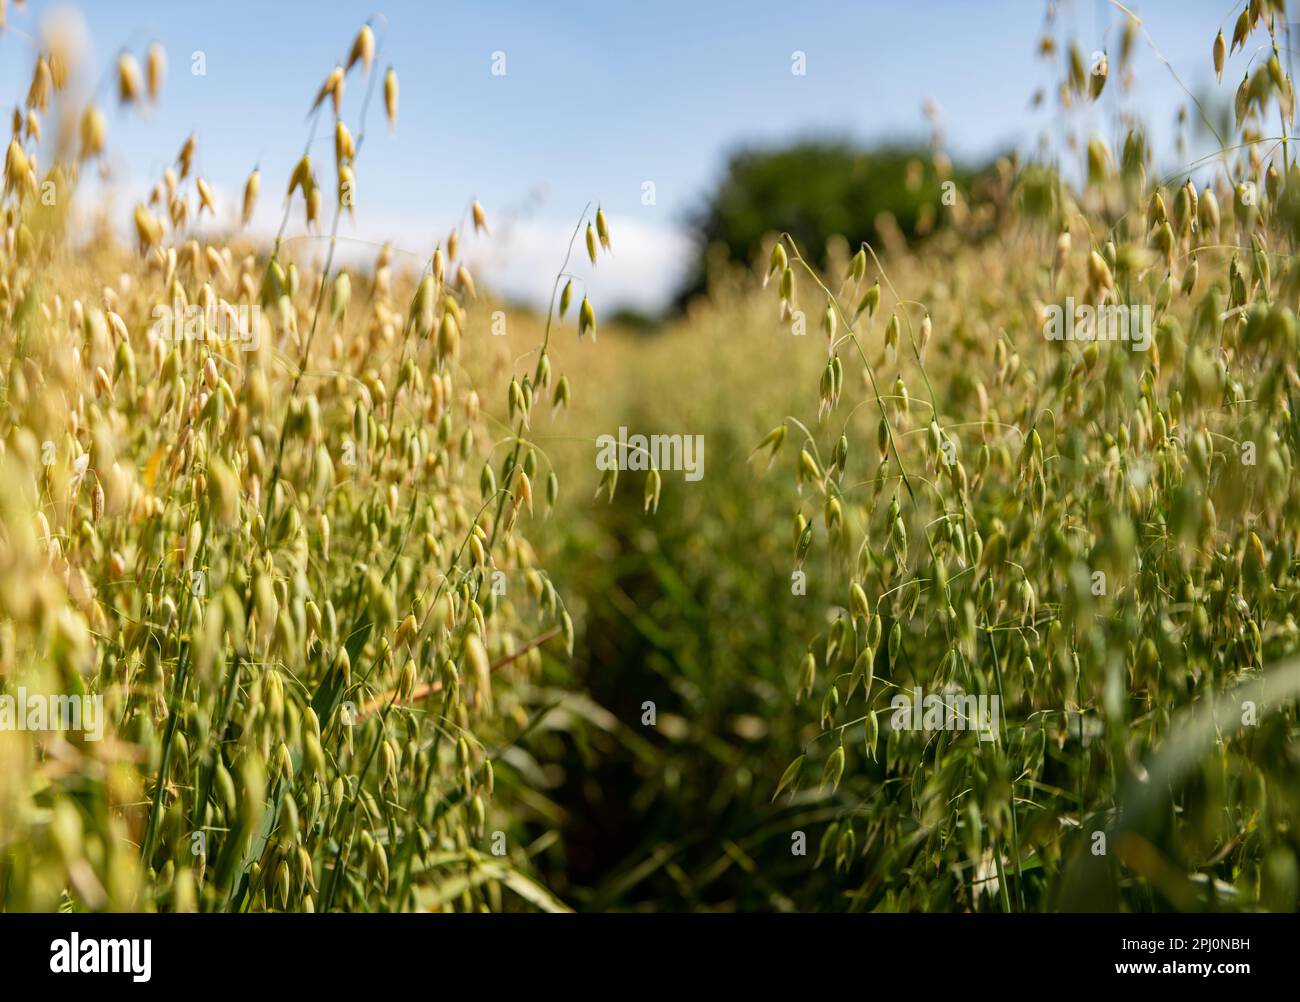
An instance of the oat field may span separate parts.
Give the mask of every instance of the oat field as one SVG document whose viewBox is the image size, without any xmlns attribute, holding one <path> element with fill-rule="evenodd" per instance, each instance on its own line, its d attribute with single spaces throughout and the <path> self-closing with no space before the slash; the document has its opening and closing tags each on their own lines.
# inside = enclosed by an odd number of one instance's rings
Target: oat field
<svg viewBox="0 0 1300 1002">
<path fill-rule="evenodd" d="M 1226 114 L 1184 87 L 1184 121 L 1213 134 L 1213 154 L 1177 167 L 1153 149 L 1131 60 L 1163 52 L 1136 10 L 1111 2 L 1105 48 L 1077 36 L 1055 4 L 1025 5 L 1062 119 L 1094 130 L 1040 157 L 1016 151 L 962 174 L 938 145 L 908 166 L 924 231 L 905 236 L 887 222 L 810 247 L 795 222 L 773 217 L 749 259 L 719 262 L 700 291 L 646 333 L 588 288 L 620 250 L 620 218 L 593 193 L 554 248 L 536 307 L 508 300 L 470 258 L 499 237 L 494 209 L 466 190 L 461 224 L 416 248 L 346 243 L 339 228 L 366 214 L 367 153 L 403 141 L 411 94 L 383 49 L 396 23 L 377 17 L 322 45 L 341 59 L 298 64 L 302 136 L 249 135 L 243 190 L 220 191 L 205 177 L 201 120 L 131 199 L 109 196 L 115 127 L 162 106 L 185 57 L 137 37 L 93 66 L 22 4 L 0 3 L 0 53 L 26 65 L 3 161 L 0 320 L 0 910 L 20 912 L 905 911 L 1284 911 L 1300 909 L 1300 423 L 1299 419 L 1300 198 L 1288 16 L 1283 0 L 1239 1 L 1223 24 L 1198 24 L 1203 64 Z M 261 165 L 267 141 L 291 148 L 295 166 L 283 175 Z M 267 202 L 282 221 L 267 235 L 248 224 Z M 449 156 L 474 158 L 476 137 L 460 137 Z"/>
</svg>

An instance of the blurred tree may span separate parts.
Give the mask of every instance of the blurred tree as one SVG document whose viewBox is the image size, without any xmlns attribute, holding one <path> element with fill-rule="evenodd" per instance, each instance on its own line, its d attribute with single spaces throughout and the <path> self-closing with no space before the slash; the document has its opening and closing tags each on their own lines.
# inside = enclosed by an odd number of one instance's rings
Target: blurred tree
<svg viewBox="0 0 1300 1002">
<path fill-rule="evenodd" d="M 708 287 L 711 261 L 751 262 L 766 235 L 784 230 L 792 234 L 812 262 L 824 267 L 828 239 L 841 235 L 853 246 L 865 238 L 879 244 L 891 218 L 905 239 L 923 235 L 944 221 L 944 180 L 952 180 L 959 192 L 966 192 L 975 174 L 943 163 L 943 178 L 936 170 L 933 151 L 921 146 L 890 145 L 867 150 L 845 140 L 811 140 L 778 149 L 743 148 L 731 156 L 721 183 L 690 221 L 700 237 L 700 254 L 676 300 L 679 307 Z"/>
</svg>

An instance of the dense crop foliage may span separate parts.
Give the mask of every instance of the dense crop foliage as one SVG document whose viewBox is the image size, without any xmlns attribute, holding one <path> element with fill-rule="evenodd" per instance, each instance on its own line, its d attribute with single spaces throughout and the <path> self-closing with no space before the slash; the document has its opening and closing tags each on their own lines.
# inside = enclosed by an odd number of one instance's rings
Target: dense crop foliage
<svg viewBox="0 0 1300 1002">
<path fill-rule="evenodd" d="M 954 232 L 909 260 L 882 262 L 865 243 L 842 272 L 821 278 L 787 234 L 771 247 L 770 274 L 786 318 L 801 306 L 820 319 L 827 352 L 815 431 L 790 418 L 764 439 L 759 451 L 792 450 L 803 498 L 795 518 L 795 555 L 841 582 L 830 627 L 812 640 L 800 668 L 803 695 L 825 729 L 784 777 L 793 787 L 817 764 L 826 787 L 865 772 L 872 791 L 845 804 L 825 840 L 864 908 L 1294 908 L 1297 902 L 1296 625 L 1300 485 L 1295 474 L 1297 237 L 1300 170 L 1268 122 L 1290 129 L 1294 93 L 1279 61 L 1282 4 L 1260 2 L 1242 11 L 1233 45 L 1261 50 L 1237 97 L 1237 135 L 1193 177 L 1157 175 L 1139 125 L 1127 125 L 1118 157 L 1100 136 L 1086 142 L 1085 183 L 1075 191 L 1053 165 L 1004 168 L 1005 187 L 992 202 L 1015 207 L 1016 221 L 980 246 Z M 1127 20 L 1119 65 L 1085 65 L 1078 47 L 1064 48 L 1063 102 L 1095 101 L 1142 33 L 1139 22 Z M 894 701 L 916 691 L 999 699 L 1000 715 L 937 726 Z M 1083 336 L 1084 316 L 1065 304 L 1150 308 L 1149 345 L 1138 312 L 1120 339 Z M 1043 52 L 1057 52 L 1050 22 Z"/>
<path fill-rule="evenodd" d="M 653 334 L 597 325 L 584 274 L 615 247 L 604 211 L 589 205 L 557 257 L 545 314 L 503 308 L 467 269 L 461 243 L 492 239 L 483 207 L 469 201 L 459 228 L 415 254 L 385 245 L 360 265 L 340 253 L 339 219 L 365 209 L 365 147 L 398 118 L 397 72 L 381 66 L 383 19 L 364 26 L 302 106 L 310 110 L 304 155 L 287 178 L 251 171 L 239 206 L 219 205 L 191 136 L 129 218 L 133 247 L 103 210 L 89 240 L 73 214 L 74 198 L 93 201 L 111 130 L 62 37 L 41 36 L 4 159 L 0 318 L 0 908 L 9 910 L 310 911 L 493 910 L 1295 910 L 1300 902 L 1300 493 L 1297 419 L 1300 190 L 1282 0 L 1251 0 L 1205 48 L 1211 66 L 1247 64 L 1228 135 L 1189 94 L 1188 116 L 1216 136 L 1214 154 L 1170 173 L 1153 155 L 1137 110 L 1132 54 L 1157 42 L 1118 4 L 1108 53 L 1089 59 L 1048 10 L 1039 52 L 1060 75 L 1058 137 L 1031 161 L 1009 156 L 973 180 L 934 148 L 872 155 L 821 142 L 734 159 L 705 224 L 698 299 Z M 592 468 L 592 441 L 620 430 L 701 439 L 699 478 L 649 460 Z M 162 49 L 120 55 L 96 95 L 135 115 L 166 89 Z M 263 243 L 245 231 L 258 199 L 284 197 L 280 232 Z M 50 722 L 57 709 L 88 715 L 72 728 Z"/>
<path fill-rule="evenodd" d="M 501 907 L 511 901 L 561 907 L 531 880 L 508 822 L 493 822 L 494 765 L 534 718 L 511 684 L 537 670 L 542 643 L 572 647 L 572 621 L 519 529 L 555 499 L 555 477 L 524 438 L 546 393 L 565 403 L 569 384 L 551 371 L 544 338 L 529 375 L 504 381 L 498 363 L 465 343 L 476 326 L 474 280 L 459 259 L 456 232 L 411 269 L 383 249 L 370 274 L 356 281 L 333 263 L 338 216 L 353 209 L 371 96 L 380 88 L 390 124 L 397 120 L 397 75 L 375 68 L 376 36 L 367 25 L 315 97 L 313 127 L 328 121 L 335 140 L 337 186 L 305 154 L 288 182 L 282 237 L 297 206 L 314 225 L 331 202 L 334 221 L 323 263 L 297 259 L 280 239 L 268 254 L 200 225 L 213 191 L 193 170 L 194 136 L 135 215 L 139 253 L 78 249 L 63 208 L 105 144 L 105 115 L 93 104 L 77 111 L 81 131 L 48 167 L 37 163 L 41 116 L 65 112 L 71 66 L 56 37 L 46 39 L 5 161 L 4 350 L 0 614 L 6 691 L 101 697 L 100 733 L 0 731 L 0 901 L 14 909 L 368 909 Z M 125 107 L 158 97 L 163 62 L 153 49 L 146 77 L 129 54 L 118 61 L 119 99 Z M 366 90 L 355 140 L 339 109 L 347 84 Z M 508 398 L 508 415 L 490 419 L 483 398 Z M 255 171 L 244 193 L 245 222 L 262 183 Z M 476 201 L 466 215 L 480 233 L 487 221 Z M 581 325 L 595 322 L 584 299 Z"/>
</svg>

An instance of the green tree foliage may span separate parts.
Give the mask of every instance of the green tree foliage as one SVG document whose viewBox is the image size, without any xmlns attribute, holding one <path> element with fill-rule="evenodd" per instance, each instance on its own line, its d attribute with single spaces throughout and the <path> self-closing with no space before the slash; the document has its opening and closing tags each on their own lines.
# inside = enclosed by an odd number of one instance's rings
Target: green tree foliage
<svg viewBox="0 0 1300 1002">
<path fill-rule="evenodd" d="M 758 251 L 766 235 L 787 230 L 818 266 L 824 266 L 828 239 L 839 234 L 855 246 L 860 240 L 881 241 L 886 214 L 906 239 L 918 238 L 943 221 L 942 184 L 929 149 L 899 145 L 865 149 L 845 140 L 809 140 L 778 149 L 744 148 L 732 154 L 720 184 L 690 221 L 701 238 L 701 252 L 678 298 L 679 306 L 708 287 L 711 261 L 749 262 Z M 973 174 L 956 168 L 949 175 L 958 190 L 966 191 Z"/>
</svg>

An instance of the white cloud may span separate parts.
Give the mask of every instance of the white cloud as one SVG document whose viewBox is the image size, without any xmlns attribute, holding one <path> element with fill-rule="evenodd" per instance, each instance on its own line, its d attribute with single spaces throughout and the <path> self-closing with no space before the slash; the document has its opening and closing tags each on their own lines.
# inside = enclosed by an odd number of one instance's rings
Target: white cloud
<svg viewBox="0 0 1300 1002">
<path fill-rule="evenodd" d="M 575 289 L 586 292 L 601 310 L 627 306 L 654 311 L 664 306 L 675 292 L 694 250 L 690 236 L 676 228 L 627 219 L 611 218 L 611 253 L 600 251 L 594 269 L 588 259 L 582 233 L 577 237 L 568 270 L 577 278 Z M 555 220 L 528 220 L 504 229 L 500 238 L 472 248 L 487 282 L 513 297 L 537 303 L 545 303 L 573 232 L 574 224 Z"/>
<path fill-rule="evenodd" d="M 494 219 L 489 211 L 489 235 L 475 234 L 468 220 L 429 213 L 398 216 L 360 206 L 354 220 L 346 214 L 340 222 L 336 261 L 359 267 L 370 267 L 384 242 L 392 244 L 395 265 L 419 269 L 454 226 L 460 229 L 461 254 L 480 288 L 544 309 L 577 222 L 551 218 Z M 585 292 L 603 313 L 625 306 L 653 312 L 665 306 L 678 288 L 695 251 L 691 236 L 680 228 L 616 216 L 610 217 L 611 252 L 600 251 L 595 268 L 589 261 L 582 232 L 576 237 L 568 268 L 579 296 Z M 327 247 L 332 208 L 326 205 L 320 232 L 307 232 L 301 195 L 296 193 L 285 234 L 287 248 L 302 261 L 319 261 Z M 269 246 L 284 216 L 282 188 L 263 175 L 258 205 L 246 233 Z M 151 184 L 141 177 L 119 178 L 111 184 L 114 219 L 123 240 L 135 242 L 131 211 L 134 205 L 147 199 Z M 212 181 L 219 228 L 238 228 L 243 186 L 236 190 Z M 82 193 L 81 205 L 103 204 L 103 189 L 94 181 Z M 193 234 L 200 239 L 215 226 L 206 212 Z M 189 180 L 184 184 L 193 210 L 198 204 Z"/>
<path fill-rule="evenodd" d="M 544 309 L 572 236 L 575 222 L 555 219 L 520 219 L 496 225 L 489 213 L 490 234 L 477 235 L 459 219 L 423 217 L 386 218 L 382 213 L 361 214 L 355 224 L 345 218 L 339 232 L 344 239 L 339 253 L 352 260 L 372 259 L 375 251 L 386 240 L 413 265 L 421 265 L 455 225 L 460 227 L 461 253 L 480 287 Z M 654 311 L 664 306 L 673 295 L 690 260 L 693 246 L 690 235 L 676 228 L 611 217 L 611 253 L 600 252 L 594 269 L 587 257 L 583 235 L 579 232 L 567 270 L 575 279 L 575 289 L 590 296 L 599 309 L 607 310 L 627 306 Z M 301 212 L 295 218 L 300 232 Z"/>
</svg>

